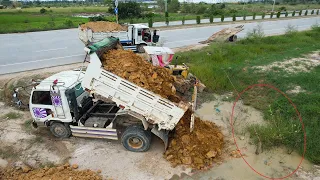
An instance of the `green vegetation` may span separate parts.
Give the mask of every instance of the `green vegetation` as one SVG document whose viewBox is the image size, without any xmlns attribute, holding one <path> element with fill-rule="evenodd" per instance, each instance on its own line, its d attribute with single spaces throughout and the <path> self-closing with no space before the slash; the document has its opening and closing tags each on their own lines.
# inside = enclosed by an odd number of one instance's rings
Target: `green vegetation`
<svg viewBox="0 0 320 180">
<path fill-rule="evenodd" d="M 318 131 L 320 128 L 318 117 L 320 117 L 320 86 L 317 85 L 320 80 L 320 67 L 309 68 L 310 72 L 304 72 L 290 73 L 278 67 L 270 70 L 261 72 L 251 67 L 268 65 L 273 62 L 281 62 L 291 58 L 300 57 L 304 54 L 320 49 L 320 44 L 317 42 L 320 37 L 320 27 L 316 24 L 311 31 L 297 32 L 292 31 L 280 36 L 264 37 L 258 27 L 253 32 L 249 33 L 247 38 L 234 43 L 213 43 L 203 49 L 180 53 L 175 54 L 182 57 L 177 60 L 181 63 L 185 62 L 190 68 L 191 72 L 197 76 L 208 88 L 211 91 L 222 94 L 226 92 L 235 91 L 240 92 L 248 86 L 254 84 L 263 83 L 272 85 L 284 92 L 294 89 L 295 86 L 299 86 L 307 92 L 288 95 L 298 108 L 304 123 L 307 136 L 307 145 L 306 158 L 315 163 L 320 163 L 320 135 Z M 242 96 L 244 103 L 261 110 L 264 114 L 264 118 L 268 123 L 264 126 L 252 126 L 248 129 L 252 132 L 257 129 L 263 145 L 266 148 L 283 144 L 289 148 L 294 149 L 301 153 L 303 152 L 303 135 L 300 123 L 295 111 L 286 98 L 273 90 L 266 88 L 253 88 Z M 228 78 L 232 81 L 233 85 L 230 82 Z M 256 142 L 256 137 L 253 137 Z"/>
<path fill-rule="evenodd" d="M 200 24 L 201 23 L 201 19 L 200 16 L 197 16 L 196 21 L 197 24 Z"/>
<path fill-rule="evenodd" d="M 2 116 L 2 119 L 17 119 L 21 117 L 22 115 L 18 113 L 14 112 L 10 112 Z"/>
<path fill-rule="evenodd" d="M 119 19 L 127 19 L 132 17 L 141 18 L 142 16 L 142 9 L 140 5 L 140 4 L 137 3 L 132 1 L 128 1 L 130 2 L 119 2 L 118 9 L 118 13 Z M 108 10 L 108 11 L 110 14 L 114 14 L 114 7 L 110 7 Z M 152 16 L 152 12 L 149 16 L 149 17 Z"/>
<path fill-rule="evenodd" d="M 153 21 L 151 17 L 148 22 L 148 26 L 151 27 L 153 27 Z"/>
<path fill-rule="evenodd" d="M 66 15 L 62 15 L 49 13 L 42 14 L 38 13 L 37 14 L 31 13 L 1 13 L 0 16 L 0 24 L 2 24 L 2 26 L 0 26 L 0 33 L 24 32 L 35 31 L 45 30 L 58 29 L 63 29 L 73 27 L 77 27 L 78 24 L 89 21 L 86 18 L 72 17 Z"/>
<path fill-rule="evenodd" d="M 213 23 L 213 15 L 210 15 L 209 19 L 210 23 Z"/>
</svg>

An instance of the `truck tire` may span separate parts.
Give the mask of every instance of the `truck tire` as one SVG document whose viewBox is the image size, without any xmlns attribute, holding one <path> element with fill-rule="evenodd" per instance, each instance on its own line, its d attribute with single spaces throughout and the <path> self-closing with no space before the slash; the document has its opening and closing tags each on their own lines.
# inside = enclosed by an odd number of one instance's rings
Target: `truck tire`
<svg viewBox="0 0 320 180">
<path fill-rule="evenodd" d="M 132 126 L 127 127 L 123 134 L 122 133 L 121 139 L 122 145 L 128 150 L 134 152 L 143 152 L 147 151 L 150 147 L 151 143 L 151 137 L 152 135 L 150 131 L 142 129 L 144 128 L 136 125 L 132 125 Z"/>
<path fill-rule="evenodd" d="M 237 35 L 233 35 L 229 37 L 229 42 L 236 42 L 237 40 Z"/>
<path fill-rule="evenodd" d="M 72 133 L 69 126 L 62 123 L 57 122 L 53 122 L 50 126 L 50 130 L 53 135 L 59 138 L 65 138 L 70 137 Z"/>
</svg>

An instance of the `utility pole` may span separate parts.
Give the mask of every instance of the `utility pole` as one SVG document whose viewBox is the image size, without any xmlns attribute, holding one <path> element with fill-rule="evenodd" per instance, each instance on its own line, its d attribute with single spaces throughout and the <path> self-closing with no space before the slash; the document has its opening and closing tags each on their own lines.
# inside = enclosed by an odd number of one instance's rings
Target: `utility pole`
<svg viewBox="0 0 320 180">
<path fill-rule="evenodd" d="M 167 0 L 165 0 L 165 14 L 167 14 Z"/>
<path fill-rule="evenodd" d="M 116 21 L 118 24 L 118 0 L 115 0 L 115 9 L 114 9 L 116 16 Z"/>
<path fill-rule="evenodd" d="M 274 0 L 272 10 L 272 12 L 274 12 L 275 0 Z"/>
</svg>

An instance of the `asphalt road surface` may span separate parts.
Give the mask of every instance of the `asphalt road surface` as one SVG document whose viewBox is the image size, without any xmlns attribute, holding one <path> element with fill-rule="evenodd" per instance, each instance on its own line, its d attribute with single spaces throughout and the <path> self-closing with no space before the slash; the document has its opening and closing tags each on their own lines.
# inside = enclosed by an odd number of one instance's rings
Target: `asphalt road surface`
<svg viewBox="0 0 320 180">
<path fill-rule="evenodd" d="M 70 29 L 66 30 L 60 30 L 37 32 L 10 34 L 0 34 L 0 74 L 4 74 L 29 70 L 74 63 L 82 62 L 85 56 L 83 43 L 78 38 L 77 29 Z M 165 46 L 172 48 L 186 46 L 196 44 L 200 41 L 205 40 L 214 33 L 226 27 L 236 26 L 231 24 L 227 25 L 211 26 L 190 28 L 169 30 L 164 30 L 160 32 L 160 35 L 163 40 Z M 265 34 L 268 35 L 280 34 L 284 33 L 286 28 L 289 24 L 295 26 L 299 30 L 304 30 L 308 29 L 313 25 L 319 22 L 320 24 L 320 17 L 313 17 L 309 18 L 305 18 L 260 22 Z M 250 23 L 246 23 L 244 27 L 244 31 L 238 34 L 239 39 L 245 37 L 247 33 L 257 26 L 258 22 L 254 22 Z"/>
</svg>

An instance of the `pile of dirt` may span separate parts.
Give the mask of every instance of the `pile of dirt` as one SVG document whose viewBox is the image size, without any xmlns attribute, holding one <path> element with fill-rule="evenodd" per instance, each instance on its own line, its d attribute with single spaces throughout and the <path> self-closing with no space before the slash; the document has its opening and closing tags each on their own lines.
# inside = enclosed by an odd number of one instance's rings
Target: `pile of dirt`
<svg viewBox="0 0 320 180">
<path fill-rule="evenodd" d="M 167 151 L 165 152 L 164 157 L 174 166 L 182 164 L 187 165 L 193 168 L 199 169 L 203 169 L 209 167 L 214 162 L 217 157 L 221 155 L 221 151 L 223 146 L 223 135 L 217 126 L 213 123 L 208 121 L 204 121 L 196 117 L 195 120 L 194 129 L 192 133 L 190 133 L 190 128 L 191 112 L 187 111 L 177 125 L 174 135 L 170 143 Z"/>
<path fill-rule="evenodd" d="M 102 60 L 105 69 L 137 85 L 153 92 L 165 98 L 170 98 L 175 95 L 176 91 L 173 85 L 175 78 L 171 75 L 169 70 L 165 68 L 160 67 L 156 67 L 144 60 L 143 58 L 131 51 L 123 50 L 110 50 L 103 55 Z"/>
<path fill-rule="evenodd" d="M 126 31 L 127 29 L 127 27 L 113 22 L 99 21 L 95 21 L 97 22 L 90 22 L 80 25 L 80 26 L 82 30 L 87 29 L 87 28 L 92 29 L 93 32 L 102 32 L 119 31 Z"/>
<path fill-rule="evenodd" d="M 89 170 L 76 170 L 79 166 L 75 164 L 71 166 L 67 163 L 67 164 L 56 167 L 52 167 L 50 168 L 46 167 L 41 169 L 34 169 L 34 170 L 26 166 L 21 168 L 22 169 L 8 168 L 1 171 L 0 172 L 0 179 L 7 180 L 11 179 L 20 180 L 68 180 L 72 179 L 83 180 L 102 180 L 102 176 L 98 174 L 100 173 L 98 172 L 100 171 L 96 172 Z"/>
</svg>

